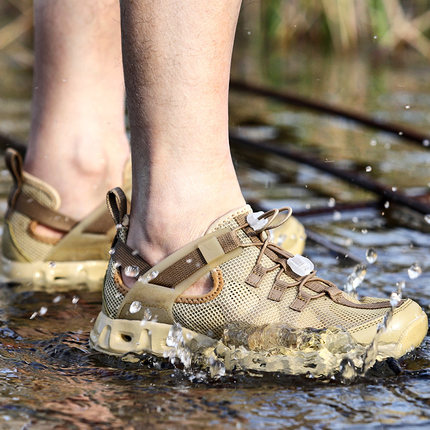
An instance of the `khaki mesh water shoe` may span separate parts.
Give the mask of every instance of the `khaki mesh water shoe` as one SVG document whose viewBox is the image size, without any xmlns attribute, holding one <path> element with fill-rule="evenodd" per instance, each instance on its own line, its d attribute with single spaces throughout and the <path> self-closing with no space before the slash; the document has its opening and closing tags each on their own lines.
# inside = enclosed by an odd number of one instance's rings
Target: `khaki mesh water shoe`
<svg viewBox="0 0 430 430">
<path fill-rule="evenodd" d="M 286 216 L 275 210 L 259 214 L 254 214 L 249 206 L 231 212 L 213 223 L 209 228 L 206 235 L 182 248 L 152 267 L 126 245 L 129 219 L 126 213 L 126 198 L 119 188 L 108 193 L 108 204 L 118 229 L 113 245 L 103 291 L 103 305 L 90 336 L 91 345 L 99 351 L 118 355 L 130 352 L 147 352 L 161 356 L 169 352 L 169 333 L 176 322 L 184 328 L 186 343 L 207 343 L 220 338 L 226 325 L 235 321 L 255 325 L 282 323 L 294 328 L 315 328 L 340 327 L 348 331 L 357 343 L 367 345 L 372 342 L 378 327 L 391 307 L 390 301 L 367 298 L 359 301 L 347 295 L 330 282 L 317 277 L 313 263 L 301 255 L 292 255 L 270 241 L 270 231 L 286 221 L 292 210 L 285 208 Z M 379 357 L 399 357 L 420 344 L 428 330 L 427 317 L 418 304 L 410 300 L 402 300 L 396 308 L 387 329 L 379 339 Z M 206 274 L 211 274 L 213 285 L 209 293 L 198 297 L 187 295 L 187 289 Z M 120 266 L 126 275 L 136 277 L 137 281 L 130 289 L 122 281 Z"/>
<path fill-rule="evenodd" d="M 61 202 L 57 191 L 46 183 L 22 170 L 22 157 L 14 150 L 8 149 L 5 156 L 7 167 L 11 174 L 14 182 L 9 198 L 2 242 L 2 262 L 1 269 L 3 280 L 27 284 L 30 288 L 60 291 L 72 288 L 101 289 L 109 258 L 108 252 L 115 234 L 115 229 L 112 225 L 111 217 L 104 202 L 84 219 L 78 222 L 58 212 Z M 294 218 L 290 219 L 273 232 L 275 242 L 292 253 L 300 253 L 304 250 L 306 236 L 303 225 Z M 36 228 L 39 223 L 63 232 L 64 236 L 59 240 L 54 241 L 38 234 Z M 128 195 L 131 188 L 131 165 L 124 172 L 124 186 Z"/>
<path fill-rule="evenodd" d="M 2 240 L 2 274 L 7 280 L 19 283 L 30 283 L 33 289 L 53 289 L 58 290 L 84 287 L 92 290 L 101 288 L 109 256 L 108 251 L 116 231 L 104 202 L 83 220 L 78 222 L 58 212 L 61 203 L 59 195 L 53 187 L 22 170 L 22 157 L 14 150 L 8 149 L 5 156 L 7 167 L 11 174 L 14 182 L 9 198 Z M 50 227 L 65 234 L 61 239 L 55 240 L 41 236 L 36 228 L 38 224 Z"/>
</svg>

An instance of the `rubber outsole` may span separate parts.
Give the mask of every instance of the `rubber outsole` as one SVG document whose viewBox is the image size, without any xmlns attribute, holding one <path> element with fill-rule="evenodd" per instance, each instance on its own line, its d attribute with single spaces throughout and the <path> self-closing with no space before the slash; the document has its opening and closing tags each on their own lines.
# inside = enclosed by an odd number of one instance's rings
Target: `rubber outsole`
<svg viewBox="0 0 430 430">
<path fill-rule="evenodd" d="M 2 281 L 8 283 L 20 284 L 24 287 L 28 284 L 32 290 L 43 291 L 66 291 L 72 289 L 85 289 L 91 291 L 100 291 L 102 287 L 104 277 L 107 267 L 108 261 L 90 261 L 56 262 L 20 262 L 12 261 L 2 256 L 2 264 L 1 273 L 3 278 Z"/>
<path fill-rule="evenodd" d="M 149 353 L 156 356 L 162 357 L 166 357 L 172 349 L 167 340 L 172 329 L 173 325 L 149 321 L 129 320 L 113 319 L 100 312 L 95 323 L 93 328 L 90 333 L 90 346 L 97 351 L 112 355 L 119 356 L 130 352 L 139 353 Z M 218 341 L 202 334 L 183 328 L 182 333 L 185 345 L 189 347 L 192 351 L 204 347 L 208 347 L 214 345 Z"/>
<path fill-rule="evenodd" d="M 132 352 L 137 353 L 149 353 L 159 357 L 167 356 L 171 348 L 167 341 L 172 325 L 148 321 L 113 319 L 100 312 L 92 330 L 90 334 L 90 346 L 100 352 L 112 355 L 121 355 Z M 420 345 L 427 332 L 427 315 L 422 311 L 422 316 L 414 320 L 404 331 L 398 342 L 389 344 L 378 344 L 377 360 L 382 360 L 389 357 L 399 358 Z M 218 341 L 197 332 L 183 328 L 182 330 L 185 344 L 193 350 L 203 347 L 212 345 Z"/>
</svg>

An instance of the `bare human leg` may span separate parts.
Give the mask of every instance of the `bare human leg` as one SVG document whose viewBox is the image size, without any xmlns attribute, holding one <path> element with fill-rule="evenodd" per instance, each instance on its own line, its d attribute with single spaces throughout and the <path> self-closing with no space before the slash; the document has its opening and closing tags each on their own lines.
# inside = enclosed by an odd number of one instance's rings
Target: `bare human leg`
<svg viewBox="0 0 430 430">
<path fill-rule="evenodd" d="M 25 170 L 56 188 L 62 200 L 60 211 L 78 220 L 84 217 L 103 201 L 103 196 L 109 188 L 122 183 L 123 166 L 129 155 L 129 148 L 124 125 L 124 90 L 120 40 L 119 7 L 116 0 L 35 0 L 35 69 L 31 129 L 28 150 L 25 161 Z M 39 232 L 55 237 L 62 234 L 39 225 Z"/>
<path fill-rule="evenodd" d="M 121 17 L 124 66 L 128 108 L 130 117 L 133 178 L 133 188 L 130 227 L 127 244 L 138 251 L 150 264 L 154 264 L 189 242 L 203 235 L 211 222 L 234 208 L 242 207 L 244 203 L 230 155 L 228 136 L 228 90 L 231 56 L 235 31 L 241 0 L 219 0 L 210 2 L 198 0 L 165 0 L 161 1 L 149 0 L 134 1 L 122 0 L 121 5 Z M 196 294 L 206 289 L 196 288 Z M 134 280 L 124 279 L 130 285 Z"/>
</svg>

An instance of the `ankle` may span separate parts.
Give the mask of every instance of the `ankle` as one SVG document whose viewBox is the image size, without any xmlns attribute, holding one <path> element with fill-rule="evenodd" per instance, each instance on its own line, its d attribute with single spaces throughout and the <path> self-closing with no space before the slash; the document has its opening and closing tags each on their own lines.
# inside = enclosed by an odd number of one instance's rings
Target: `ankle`
<svg viewBox="0 0 430 430">
<path fill-rule="evenodd" d="M 62 141 L 61 145 L 48 141 L 42 141 L 30 142 L 24 165 L 25 171 L 47 183 L 56 189 L 60 196 L 61 200 L 60 212 L 79 220 L 84 217 L 103 201 L 104 196 L 107 190 L 115 186 L 122 185 L 124 169 L 125 164 L 129 157 L 127 136 L 123 135 L 115 139 L 110 138 L 107 142 L 103 139 L 93 140 L 88 136 L 84 138 Z"/>
</svg>

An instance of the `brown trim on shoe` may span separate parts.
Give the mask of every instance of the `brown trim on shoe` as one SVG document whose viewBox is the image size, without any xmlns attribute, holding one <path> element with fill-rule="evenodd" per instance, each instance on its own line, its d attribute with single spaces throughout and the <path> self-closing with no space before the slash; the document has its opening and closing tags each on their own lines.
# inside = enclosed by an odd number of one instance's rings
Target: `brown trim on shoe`
<svg viewBox="0 0 430 430">
<path fill-rule="evenodd" d="M 28 227 L 27 231 L 30 236 L 34 239 L 40 242 L 50 245 L 55 245 L 62 239 L 60 238 L 56 238 L 44 236 L 37 232 L 37 228 L 40 224 L 36 221 L 31 221 Z"/>
<path fill-rule="evenodd" d="M 119 270 L 116 270 L 113 277 L 114 277 L 114 284 L 119 293 L 120 293 L 125 296 L 130 290 L 130 288 L 125 285 L 123 281 Z"/>
<path fill-rule="evenodd" d="M 204 295 L 200 296 L 189 296 L 183 295 L 179 297 L 175 300 L 175 303 L 194 304 L 200 304 L 208 302 L 216 298 L 221 292 L 224 286 L 224 282 L 222 272 L 220 269 L 213 269 L 211 273 L 213 284 L 211 291 Z"/>
<path fill-rule="evenodd" d="M 24 194 L 21 191 L 16 198 L 13 209 L 22 214 L 39 223 L 56 230 L 63 232 L 68 232 L 78 223 L 75 220 L 43 205 L 38 202 L 31 197 Z"/>
</svg>

